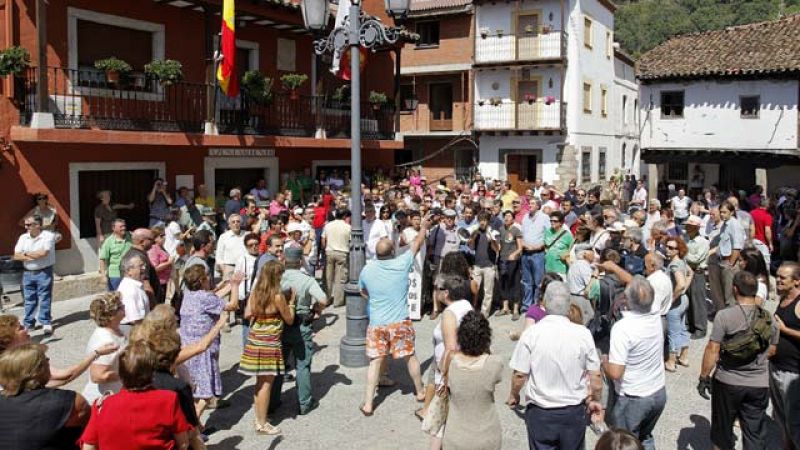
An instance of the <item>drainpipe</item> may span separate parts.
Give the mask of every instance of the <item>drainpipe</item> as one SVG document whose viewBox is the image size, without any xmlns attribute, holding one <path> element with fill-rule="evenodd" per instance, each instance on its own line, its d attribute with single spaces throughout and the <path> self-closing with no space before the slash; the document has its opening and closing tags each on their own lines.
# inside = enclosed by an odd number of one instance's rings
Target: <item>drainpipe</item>
<svg viewBox="0 0 800 450">
<path fill-rule="evenodd" d="M 55 128 L 54 119 L 53 114 L 49 112 L 49 105 L 47 63 L 47 25 L 46 16 L 47 12 L 45 0 L 36 0 L 36 9 L 35 13 L 37 37 L 37 50 L 36 48 L 38 69 L 36 73 L 36 83 L 37 87 L 35 111 L 32 118 L 31 124 L 31 128 Z"/>
</svg>

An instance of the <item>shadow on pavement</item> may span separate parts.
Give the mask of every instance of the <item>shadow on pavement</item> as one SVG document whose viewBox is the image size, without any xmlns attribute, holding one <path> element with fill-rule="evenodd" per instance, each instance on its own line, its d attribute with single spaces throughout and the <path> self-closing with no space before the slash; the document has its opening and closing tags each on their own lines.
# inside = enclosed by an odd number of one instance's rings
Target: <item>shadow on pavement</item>
<svg viewBox="0 0 800 450">
<path fill-rule="evenodd" d="M 207 446 L 207 450 L 235 450 L 239 444 L 243 441 L 243 437 L 239 436 L 232 436 L 226 438 L 215 444 L 211 444 Z"/>
<path fill-rule="evenodd" d="M 677 450 L 700 450 L 711 449 L 710 434 L 710 423 L 708 419 L 696 414 L 689 416 L 693 426 L 681 429 L 678 436 L 677 445 Z"/>
<path fill-rule="evenodd" d="M 251 409 L 253 404 L 254 386 L 248 386 L 240 390 L 239 389 L 249 377 L 237 372 L 238 364 L 234 364 L 232 367 L 222 372 L 223 392 L 230 392 L 228 399 L 230 406 L 211 410 L 210 414 L 205 422 L 206 426 L 212 426 L 220 430 L 229 429 L 240 421 L 247 411 Z"/>
<path fill-rule="evenodd" d="M 338 365 L 329 365 L 320 372 L 311 372 L 312 397 L 321 403 L 333 387 L 340 384 L 347 385 L 352 385 L 352 380 L 343 374 L 336 372 L 341 367 Z M 297 417 L 299 413 L 299 406 L 297 396 L 297 388 L 295 383 L 291 388 L 284 390 L 281 395 L 282 404 L 273 416 L 276 420 L 275 425 L 286 419 L 293 419 Z M 310 416 L 316 414 L 311 411 Z"/>
</svg>

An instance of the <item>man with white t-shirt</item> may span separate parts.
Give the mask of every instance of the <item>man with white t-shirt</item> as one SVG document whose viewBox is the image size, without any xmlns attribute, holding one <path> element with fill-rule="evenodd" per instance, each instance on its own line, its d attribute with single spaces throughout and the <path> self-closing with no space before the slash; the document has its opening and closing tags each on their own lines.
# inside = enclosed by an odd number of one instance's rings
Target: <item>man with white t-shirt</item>
<svg viewBox="0 0 800 450">
<path fill-rule="evenodd" d="M 571 322 L 567 317 L 571 303 L 568 289 L 563 282 L 554 281 L 547 286 L 543 300 L 547 315 L 534 326 L 527 328 L 520 338 L 510 361 L 510 366 L 513 371 L 510 396 L 506 403 L 512 408 L 520 404 L 520 390 L 524 388 L 527 404 L 525 415 L 530 449 L 547 448 L 556 448 L 564 450 L 584 449 L 585 431 L 589 413 L 598 420 L 602 418 L 602 406 L 599 402 L 602 388 L 599 359 L 591 333 L 586 327 Z M 559 345 L 553 345 L 555 339 Z"/>
<path fill-rule="evenodd" d="M 122 274 L 123 278 L 116 291 L 120 293 L 125 312 L 125 316 L 121 322 L 120 327 L 127 336 L 133 326 L 143 320 L 145 316 L 149 311 L 149 299 L 143 288 L 143 280 L 146 274 L 145 270 L 146 264 L 140 255 L 132 253 L 123 258 L 121 265 Z"/>
<path fill-rule="evenodd" d="M 628 310 L 623 312 L 623 316 L 611 329 L 609 356 L 603 358 L 602 367 L 607 377 L 615 381 L 615 390 L 611 409 L 608 414 L 609 424 L 629 431 L 640 440 L 646 450 L 655 449 L 653 431 L 666 403 L 665 376 L 663 360 L 664 337 L 661 329 L 659 316 L 651 312 L 655 293 L 651 284 L 641 276 L 635 276 L 625 289 Z"/>
<path fill-rule="evenodd" d="M 677 196 L 672 197 L 670 200 L 670 205 L 674 213 L 674 218 L 677 225 L 681 227 L 689 215 L 689 210 L 692 202 L 690 198 L 685 195 L 685 189 L 680 189 Z"/>
<path fill-rule="evenodd" d="M 645 257 L 644 262 L 647 279 L 654 291 L 654 297 L 651 306 L 651 313 L 656 314 L 662 317 L 665 317 L 671 306 L 673 298 L 673 289 L 671 280 L 668 274 L 663 270 L 664 258 L 660 255 L 651 251 Z"/>
<path fill-rule="evenodd" d="M 34 316 L 38 307 L 38 320 L 45 334 L 52 334 L 51 313 L 51 305 L 53 286 L 53 267 L 55 263 L 55 235 L 51 232 L 43 229 L 43 217 L 37 214 L 24 218 L 24 225 L 27 232 L 19 237 L 14 249 L 13 259 L 22 262 L 24 267 L 22 290 L 24 301 L 24 315 L 23 325 L 29 330 L 34 328 L 36 322 Z"/>
</svg>

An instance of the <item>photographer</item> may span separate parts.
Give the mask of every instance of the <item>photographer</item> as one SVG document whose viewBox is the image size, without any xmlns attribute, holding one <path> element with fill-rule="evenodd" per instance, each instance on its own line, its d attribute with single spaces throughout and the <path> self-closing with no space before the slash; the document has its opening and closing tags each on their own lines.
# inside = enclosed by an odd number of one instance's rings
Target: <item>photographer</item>
<svg viewBox="0 0 800 450">
<path fill-rule="evenodd" d="M 173 202 L 167 191 L 167 182 L 159 178 L 155 180 L 154 184 L 147 198 L 150 210 L 149 215 L 149 227 L 159 225 L 166 226 L 169 215 L 169 209 Z"/>
</svg>

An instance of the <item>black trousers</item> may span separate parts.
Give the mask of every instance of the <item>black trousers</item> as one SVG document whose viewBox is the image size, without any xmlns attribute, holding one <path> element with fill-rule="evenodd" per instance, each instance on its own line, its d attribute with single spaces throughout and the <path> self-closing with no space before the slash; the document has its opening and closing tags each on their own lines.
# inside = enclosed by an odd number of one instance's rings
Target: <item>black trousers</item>
<svg viewBox="0 0 800 450">
<path fill-rule="evenodd" d="M 686 316 L 688 332 L 694 334 L 700 337 L 705 336 L 707 330 L 708 318 L 708 313 L 706 301 L 706 278 L 704 273 L 696 271 L 687 292 L 689 300 L 688 310 Z"/>
<path fill-rule="evenodd" d="M 525 413 L 525 420 L 528 433 L 529 448 L 533 450 L 583 450 L 585 446 L 585 429 L 589 420 L 586 410 L 586 406 L 582 404 L 558 408 L 546 409 L 529 403 Z"/>
<path fill-rule="evenodd" d="M 729 385 L 714 379 L 712 383 L 712 403 L 711 436 L 712 443 L 722 450 L 735 450 L 735 437 L 733 433 L 734 419 L 739 418 L 742 434 L 744 450 L 766 450 L 766 412 L 769 396 L 768 387 L 760 388 Z"/>
<path fill-rule="evenodd" d="M 511 306 L 518 304 L 521 300 L 519 292 L 521 283 L 520 260 L 507 261 L 501 260 L 498 265 L 500 286 L 500 296 L 502 301 L 509 301 Z"/>
</svg>

